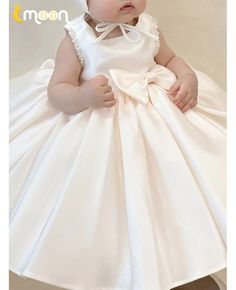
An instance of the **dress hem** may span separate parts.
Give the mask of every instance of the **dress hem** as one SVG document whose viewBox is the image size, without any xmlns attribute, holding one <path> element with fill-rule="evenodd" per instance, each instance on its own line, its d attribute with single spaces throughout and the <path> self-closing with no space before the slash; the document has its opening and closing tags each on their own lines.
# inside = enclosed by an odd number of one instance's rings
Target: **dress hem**
<svg viewBox="0 0 236 290">
<path fill-rule="evenodd" d="M 94 287 L 86 288 L 82 287 L 78 288 L 74 288 L 65 284 L 58 284 L 55 280 L 51 280 L 46 278 L 41 278 L 41 276 L 29 271 L 26 271 L 24 275 L 23 275 L 17 270 L 10 266 L 9 265 L 9 270 L 16 274 L 22 278 L 25 279 L 30 278 L 35 280 L 39 282 L 45 283 L 55 287 L 64 288 L 68 290 L 133 290 L 128 288 L 124 288 L 100 287 Z M 227 262 L 222 265 L 217 267 L 210 270 L 207 270 L 201 273 L 187 278 L 183 280 L 177 282 L 169 286 L 165 289 L 163 290 L 169 290 L 175 287 L 181 286 L 182 285 L 196 280 L 215 273 L 226 268 L 227 266 Z M 148 289 L 151 290 L 159 290 L 157 289 Z M 220 286 L 218 283 L 217 284 Z"/>
</svg>

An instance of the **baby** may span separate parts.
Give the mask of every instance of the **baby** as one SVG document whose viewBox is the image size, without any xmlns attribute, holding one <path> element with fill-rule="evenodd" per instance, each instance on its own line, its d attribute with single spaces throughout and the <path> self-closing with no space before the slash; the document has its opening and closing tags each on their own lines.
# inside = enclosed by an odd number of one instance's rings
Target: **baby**
<svg viewBox="0 0 236 290">
<path fill-rule="evenodd" d="M 67 114 L 75 114 L 88 108 L 112 107 L 117 103 L 113 93 L 112 88 L 108 83 L 109 80 L 103 75 L 98 75 L 82 84 L 81 85 L 79 79 L 82 68 L 77 56 L 71 37 L 67 34 L 62 41 L 57 51 L 55 62 L 55 68 L 48 87 L 48 98 L 55 107 Z M 161 45 L 158 53 L 155 57 L 155 62 L 166 67 L 176 74 L 177 79 L 170 88 L 169 93 L 169 97 L 182 112 L 185 112 L 197 104 L 198 88 L 198 81 L 195 73 L 183 59 L 175 55 L 174 51 L 168 46 L 160 29 L 158 29 Z M 88 0 L 88 6 L 90 15 L 96 17 L 91 17 L 88 23 L 99 37 L 99 35 L 95 29 L 97 23 L 99 23 L 98 19 L 107 22 L 111 22 L 126 23 L 134 26 L 138 17 L 146 9 L 147 0 L 120 1 L 118 0 Z M 118 26 L 106 37 L 110 38 L 118 36 L 122 33 Z"/>
<path fill-rule="evenodd" d="M 116 105 L 116 99 L 112 88 L 109 84 L 109 79 L 102 74 L 96 76 L 80 84 L 80 74 L 83 68 L 74 48 L 74 44 L 69 34 L 67 34 L 62 41 L 58 49 L 55 61 L 55 68 L 48 87 L 48 97 L 52 104 L 58 109 L 68 114 L 76 114 L 88 108 L 104 108 L 111 107 Z M 173 102 L 183 113 L 192 108 L 197 104 L 198 90 L 198 79 L 195 73 L 183 59 L 176 55 L 166 42 L 161 30 L 157 27 L 160 41 L 160 48 L 154 59 L 156 63 L 166 67 L 176 75 L 177 80 L 173 83 L 168 92 L 169 97 Z M 93 30 L 97 37 L 101 36 L 96 29 L 96 25 L 102 22 L 113 23 L 124 23 L 130 25 L 136 25 L 139 15 L 143 13 L 146 7 L 147 0 L 134 0 L 130 1 L 110 0 L 87 0 L 89 17 L 87 22 Z M 208 289 L 219 289 L 213 279 L 208 276 L 183 285 L 185 290 L 197 289 L 201 290 Z M 117 25 L 105 38 L 110 39 L 122 35 L 121 27 Z M 182 289 L 181 286 L 171 289 Z"/>
<path fill-rule="evenodd" d="M 217 285 L 209 275 L 226 267 L 226 215 L 225 144 L 226 128 L 225 95 L 219 86 L 204 73 L 194 70 L 169 47 L 154 18 L 144 12 L 148 0 L 81 0 L 83 14 L 65 25 L 66 35 L 58 48 L 55 60 L 47 60 L 40 67 L 14 80 L 11 85 L 10 104 L 10 195 L 10 269 L 18 274 L 68 289 L 107 290 L 157 290 L 181 289 L 217 290 Z"/>
</svg>

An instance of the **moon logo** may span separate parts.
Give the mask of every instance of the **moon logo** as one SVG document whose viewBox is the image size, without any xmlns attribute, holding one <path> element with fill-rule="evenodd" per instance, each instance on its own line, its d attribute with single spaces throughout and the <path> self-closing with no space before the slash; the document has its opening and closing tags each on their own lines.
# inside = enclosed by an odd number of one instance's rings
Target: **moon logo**
<svg viewBox="0 0 236 290">
<path fill-rule="evenodd" d="M 21 9 L 19 5 L 15 4 L 14 6 L 13 17 L 16 22 L 21 23 L 22 23 L 23 21 L 25 21 L 20 18 L 19 13 Z"/>
</svg>

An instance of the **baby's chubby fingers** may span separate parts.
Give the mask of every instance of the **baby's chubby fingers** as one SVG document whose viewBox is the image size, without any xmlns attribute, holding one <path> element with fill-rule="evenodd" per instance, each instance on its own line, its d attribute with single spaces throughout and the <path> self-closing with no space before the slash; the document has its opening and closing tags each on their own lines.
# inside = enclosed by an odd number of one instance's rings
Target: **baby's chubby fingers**
<svg viewBox="0 0 236 290">
<path fill-rule="evenodd" d="M 99 75 L 99 81 L 101 81 L 101 88 L 103 92 L 103 102 L 102 107 L 113 107 L 116 103 L 116 99 L 113 90 L 112 86 L 109 85 L 109 78 L 103 75 Z"/>
<path fill-rule="evenodd" d="M 98 75 L 83 83 L 81 87 L 83 88 L 84 94 L 85 97 L 83 98 L 84 102 L 87 107 L 95 108 L 99 108 L 113 106 L 115 105 L 116 101 L 112 88 L 108 83 L 111 80 L 104 75 Z"/>
<path fill-rule="evenodd" d="M 114 100 L 115 98 L 115 96 L 113 92 L 111 91 L 109 92 L 104 95 L 104 101 Z"/>
<path fill-rule="evenodd" d="M 180 111 L 182 108 L 188 104 L 191 99 L 191 97 L 187 92 L 185 96 L 186 97 L 184 97 L 177 103 L 178 102 L 174 103 L 179 107 Z"/>
<path fill-rule="evenodd" d="M 109 78 L 108 79 L 105 75 L 101 74 L 99 76 L 98 74 L 95 78 L 97 82 L 98 82 L 100 86 L 108 86 Z"/>
<path fill-rule="evenodd" d="M 112 87 L 109 85 L 104 86 L 102 88 L 104 93 L 108 93 L 112 91 Z"/>
<path fill-rule="evenodd" d="M 181 111 L 184 113 L 195 106 L 196 106 L 197 102 L 197 99 L 195 98 L 191 98 L 187 104 L 181 108 Z"/>
<path fill-rule="evenodd" d="M 168 94 L 173 100 L 173 98 L 177 93 L 180 87 L 180 82 L 178 79 L 170 88 L 168 92 Z"/>
<path fill-rule="evenodd" d="M 173 101 L 177 106 L 184 100 L 187 94 L 187 91 L 181 88 L 180 88 L 177 94 L 176 95 L 175 97 L 174 95 Z"/>
</svg>

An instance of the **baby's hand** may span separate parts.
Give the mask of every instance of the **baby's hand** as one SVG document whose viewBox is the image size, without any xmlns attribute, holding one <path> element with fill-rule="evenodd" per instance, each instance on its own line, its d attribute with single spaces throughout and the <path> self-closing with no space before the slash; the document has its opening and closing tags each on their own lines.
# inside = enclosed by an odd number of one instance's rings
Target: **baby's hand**
<svg viewBox="0 0 236 290">
<path fill-rule="evenodd" d="M 116 100 L 114 97 L 114 93 L 112 92 L 112 88 L 108 83 L 109 79 L 107 78 L 103 75 L 99 75 L 82 84 L 81 87 L 82 88 L 84 97 L 83 96 L 84 104 L 87 107 L 96 108 L 107 107 L 111 107 L 115 105 L 116 104 Z"/>
<path fill-rule="evenodd" d="M 172 100 L 178 107 L 183 113 L 193 107 L 197 104 L 198 88 L 198 83 L 197 78 L 196 78 L 192 75 L 186 74 L 176 81 L 171 87 L 168 93 Z"/>
</svg>

